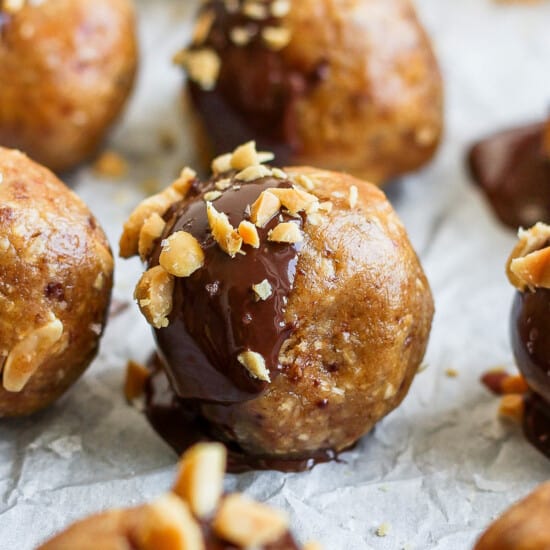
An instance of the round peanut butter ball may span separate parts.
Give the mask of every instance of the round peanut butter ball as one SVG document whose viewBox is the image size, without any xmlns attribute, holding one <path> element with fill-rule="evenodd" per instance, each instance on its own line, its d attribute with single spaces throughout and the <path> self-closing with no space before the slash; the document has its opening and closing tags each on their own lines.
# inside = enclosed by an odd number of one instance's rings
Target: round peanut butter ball
<svg viewBox="0 0 550 550">
<path fill-rule="evenodd" d="M 156 328 L 158 346 L 172 387 L 179 398 L 197 405 L 212 434 L 251 455 L 297 459 L 315 456 L 321 451 L 338 451 L 350 447 L 403 400 L 424 355 L 434 310 L 429 285 L 401 222 L 382 192 L 373 185 L 344 174 L 303 167 L 275 169 L 259 164 L 247 166 L 241 149 L 214 162 L 214 167 L 223 169 L 205 184 L 192 179 L 185 198 L 174 203 L 163 215 L 163 228 L 146 257 L 150 266 L 137 287 L 136 296 L 143 312 Z"/>
<path fill-rule="evenodd" d="M 0 417 L 27 415 L 45 407 L 61 396 L 82 373 L 96 355 L 111 295 L 113 268 L 113 260 L 106 237 L 96 220 L 84 203 L 48 170 L 35 163 L 19 152 L 0 148 L 0 312 Z"/>
<path fill-rule="evenodd" d="M 200 7 L 192 43 L 176 58 L 186 69 L 192 113 L 196 114 L 199 141 L 211 144 L 216 154 L 232 149 L 248 139 L 256 139 L 261 146 L 277 153 L 279 163 L 311 165 L 333 170 L 341 170 L 376 183 L 380 183 L 420 167 L 431 159 L 440 141 L 443 123 L 443 90 L 438 65 L 429 40 L 409 0 L 315 0 L 254 2 L 209 0 Z"/>
<path fill-rule="evenodd" d="M 0 89 L 0 145 L 23 150 L 35 160 L 58 172 L 73 168 L 96 152 L 108 130 L 119 115 L 132 88 L 137 64 L 137 49 L 133 6 L 130 0 L 49 0 L 38 2 L 25 1 L 19 2 L 0 2 L 0 71 L 2 78 Z"/>
</svg>

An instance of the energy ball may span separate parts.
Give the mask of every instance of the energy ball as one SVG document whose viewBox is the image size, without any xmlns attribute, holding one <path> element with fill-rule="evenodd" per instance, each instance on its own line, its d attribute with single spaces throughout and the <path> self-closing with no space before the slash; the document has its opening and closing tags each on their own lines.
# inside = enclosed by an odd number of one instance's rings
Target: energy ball
<svg viewBox="0 0 550 550">
<path fill-rule="evenodd" d="M 41 2 L 26 0 L 0 0 L 0 72 L 2 79 L 0 90 L 0 145 L 21 149 L 38 162 L 57 172 L 73 168 L 96 152 L 108 130 L 121 112 L 133 85 L 137 62 L 137 49 L 133 6 L 130 0 L 48 0 Z"/>
<path fill-rule="evenodd" d="M 248 498 L 240 493 L 222 494 L 226 460 L 226 450 L 221 444 L 197 444 L 185 453 L 180 462 L 178 477 L 171 493 L 167 493 L 151 503 L 128 509 L 110 510 L 78 522 L 41 546 L 37 550 L 64 550 L 70 548 L 82 550 L 110 549 L 157 550 L 236 550 L 240 549 L 271 550 L 301 550 L 289 530 L 289 522 L 286 514 Z M 314 543 L 304 545 L 303 550 L 321 550 L 321 546 Z"/>
<path fill-rule="evenodd" d="M 522 418 L 524 431 L 529 441 L 550 459 L 550 341 L 547 336 L 550 329 L 550 226 L 542 223 L 538 223 L 528 230 L 519 230 L 519 241 L 508 262 L 508 274 L 510 281 L 517 289 L 511 313 L 511 329 L 512 345 L 517 365 L 527 383 L 529 391 L 524 401 Z"/>
<path fill-rule="evenodd" d="M 212 144 L 215 154 L 232 149 L 246 140 L 257 139 L 261 147 L 274 151 L 281 163 L 311 165 L 326 169 L 344 171 L 376 183 L 381 183 L 422 166 L 432 158 L 440 140 L 443 126 L 443 93 L 441 76 L 430 42 L 409 0 L 300 0 L 234 1 L 210 0 L 203 3 L 198 14 L 192 41 L 188 48 L 176 56 L 176 61 L 184 67 L 188 77 L 188 89 L 200 141 Z"/>
<path fill-rule="evenodd" d="M 524 499 L 513 506 L 491 525 L 478 541 L 474 550 L 547 550 L 550 546 L 550 483 L 546 482 Z"/>
<path fill-rule="evenodd" d="M 188 168 L 168 190 L 141 203 L 129 219 L 121 239 L 121 252 L 126 257 L 139 251 L 149 266 L 138 284 L 135 294 L 142 312 L 155 330 L 158 346 L 171 387 L 180 400 L 198 407 L 211 435 L 254 456 L 290 460 L 316 457 L 321 452 L 346 450 L 403 400 L 423 357 L 430 332 L 433 306 L 429 285 L 401 223 L 383 193 L 373 185 L 344 174 L 304 167 L 276 168 L 263 164 L 274 156 L 256 151 L 253 141 L 213 160 L 213 178 L 201 183 Z M 186 426 L 180 426 L 181 438 L 187 437 Z"/>
<path fill-rule="evenodd" d="M 35 163 L 19 152 L 0 148 L 0 312 L 0 417 L 27 415 L 47 406 L 63 394 L 77 379 L 96 355 L 110 299 L 113 277 L 113 258 L 105 235 L 95 219 L 83 202 L 48 170 Z"/>
</svg>

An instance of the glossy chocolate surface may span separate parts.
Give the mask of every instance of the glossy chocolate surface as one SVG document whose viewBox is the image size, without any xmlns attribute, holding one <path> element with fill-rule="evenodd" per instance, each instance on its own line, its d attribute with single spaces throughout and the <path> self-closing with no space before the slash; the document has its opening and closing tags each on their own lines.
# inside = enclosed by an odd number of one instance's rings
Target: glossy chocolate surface
<svg viewBox="0 0 550 550">
<path fill-rule="evenodd" d="M 286 214 L 277 215 L 263 228 L 258 228 L 261 244 L 258 250 L 244 244 L 243 250 L 246 254 L 238 254 L 233 259 L 222 250 L 212 237 L 207 218 L 204 194 L 215 189 L 213 180 L 194 197 L 179 204 L 167 214 L 167 226 L 162 239 L 179 230 L 190 232 L 201 244 L 205 257 L 205 265 L 189 277 L 175 279 L 172 312 L 169 317 L 169 326 L 156 331 L 158 346 L 167 366 L 168 375 L 179 397 L 221 403 L 237 403 L 254 398 L 265 389 L 266 383 L 252 377 L 237 358 L 242 351 L 250 350 L 261 354 L 273 380 L 279 369 L 278 356 L 282 344 L 289 336 L 293 328 L 284 318 L 288 296 L 293 286 L 300 244 L 281 244 L 268 241 L 268 232 L 282 221 L 292 221 L 302 227 L 303 221 L 301 217 L 292 218 Z M 227 214 L 233 227 L 237 227 L 242 220 L 247 218 L 248 207 L 256 201 L 262 191 L 274 187 L 290 187 L 289 181 L 267 177 L 248 183 L 234 181 L 235 186 L 228 189 L 213 204 L 216 209 Z M 267 300 L 258 300 L 251 286 L 265 280 L 271 285 L 272 294 Z M 159 242 L 151 258 L 151 266 L 157 265 L 160 248 Z"/>
<path fill-rule="evenodd" d="M 526 402 L 524 418 L 524 431 L 529 441 L 550 458 L 550 340 L 549 336 L 550 326 L 550 289 L 538 289 L 534 291 L 518 292 L 515 297 L 512 312 L 512 344 L 517 364 L 533 393 L 526 398 Z"/>
<path fill-rule="evenodd" d="M 145 394 L 146 400 L 146 416 L 153 427 L 166 442 L 174 449 L 177 454 L 181 454 L 194 444 L 203 441 L 215 441 L 219 440 L 213 433 L 212 426 L 200 415 L 200 403 L 194 400 L 187 400 L 179 398 L 174 392 L 162 367 L 161 361 L 155 356 L 150 363 L 153 373 L 147 382 Z M 227 470 L 232 473 L 239 473 L 254 470 L 276 470 L 288 472 L 297 472 L 309 470 L 316 464 L 333 460 L 337 460 L 337 453 L 331 450 L 320 450 L 312 456 L 302 459 L 280 459 L 271 457 L 253 456 L 247 454 L 233 442 L 225 442 L 228 449 L 228 463 Z"/>
<path fill-rule="evenodd" d="M 201 116 L 216 153 L 221 154 L 250 139 L 256 139 L 260 147 L 274 152 L 280 163 L 288 163 L 291 154 L 300 147 L 296 125 L 295 106 L 297 101 L 311 92 L 327 75 L 326 61 L 311 67 L 303 66 L 290 66 L 283 55 L 268 48 L 262 43 L 261 32 L 262 27 L 280 25 L 280 20 L 270 17 L 254 22 L 239 11 L 229 13 L 221 0 L 216 0 L 207 3 L 200 11 L 215 10 L 216 17 L 207 39 L 200 47 L 212 47 L 223 61 L 215 90 L 205 91 L 193 82 L 189 82 L 189 90 L 194 104 Z M 236 45 L 231 41 L 230 33 L 233 28 L 244 28 L 249 30 L 252 38 L 247 45 Z"/>
<path fill-rule="evenodd" d="M 469 153 L 469 162 L 473 177 L 486 195 L 495 213 L 504 224 L 514 228 L 521 226 L 528 227 L 539 221 L 550 223 L 550 158 L 545 154 L 543 144 L 544 124 L 535 124 L 498 133 L 476 144 Z"/>
</svg>

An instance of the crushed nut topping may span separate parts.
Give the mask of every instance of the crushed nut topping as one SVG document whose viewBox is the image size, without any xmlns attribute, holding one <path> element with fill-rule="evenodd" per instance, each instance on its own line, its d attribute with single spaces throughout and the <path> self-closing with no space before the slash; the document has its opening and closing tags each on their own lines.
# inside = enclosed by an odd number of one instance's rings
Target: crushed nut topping
<svg viewBox="0 0 550 550">
<path fill-rule="evenodd" d="M 133 256 L 139 252 L 139 240 L 142 228 L 145 222 L 155 213 L 162 215 L 175 203 L 183 199 L 191 186 L 197 174 L 192 170 L 186 167 L 181 173 L 179 178 L 161 192 L 146 199 L 140 203 L 132 213 L 124 224 L 122 233 L 119 243 L 119 255 L 123 258 L 128 258 Z"/>
<path fill-rule="evenodd" d="M 268 191 L 263 191 L 256 201 L 251 206 L 250 220 L 258 227 L 263 228 L 279 211 L 281 207 L 281 202 L 277 196 Z"/>
<path fill-rule="evenodd" d="M 499 416 L 512 420 L 521 424 L 524 412 L 524 399 L 522 394 L 509 394 L 502 397 L 499 408 Z"/>
<path fill-rule="evenodd" d="M 238 232 L 242 239 L 244 244 L 252 246 L 254 248 L 259 248 L 260 244 L 260 240 L 258 232 L 255 225 L 248 221 L 244 220 L 239 224 Z"/>
<path fill-rule="evenodd" d="M 134 296 L 142 313 L 150 324 L 155 328 L 160 329 L 169 325 L 168 316 L 172 309 L 172 299 L 174 283 L 174 278 L 161 266 L 157 266 L 150 269 L 143 274 L 135 289 Z"/>
<path fill-rule="evenodd" d="M 211 168 L 214 175 L 221 174 L 230 171 L 232 168 L 231 164 L 232 156 L 231 152 L 217 157 L 212 161 Z"/>
<path fill-rule="evenodd" d="M 272 286 L 266 278 L 263 281 L 257 284 L 252 285 L 252 289 L 256 296 L 256 301 L 264 301 L 268 299 L 272 296 L 273 292 Z"/>
<path fill-rule="evenodd" d="M 2 375 L 4 389 L 10 392 L 18 392 L 22 391 L 30 379 L 44 362 L 57 352 L 56 346 L 61 340 L 64 329 L 63 324 L 54 314 L 50 313 L 50 320 L 44 325 L 30 332 L 12 348 L 5 360 Z"/>
<path fill-rule="evenodd" d="M 216 17 L 216 13 L 212 10 L 208 10 L 202 12 L 199 16 L 194 28 L 193 32 L 192 41 L 193 45 L 197 46 L 202 45 L 207 38 L 209 34 Z"/>
<path fill-rule="evenodd" d="M 0 3 L 0 7 L 6 12 L 10 14 L 14 14 L 23 8 L 26 4 L 26 0 L 4 0 Z"/>
<path fill-rule="evenodd" d="M 357 186 L 353 185 L 352 185 L 349 190 L 349 195 L 348 200 L 350 208 L 352 209 L 356 207 L 358 199 L 358 190 Z"/>
<path fill-rule="evenodd" d="M 299 188 L 271 188 L 266 191 L 276 196 L 280 201 L 283 207 L 287 209 L 291 215 L 295 215 L 303 211 L 307 212 L 316 208 L 319 202 L 317 197 Z"/>
<path fill-rule="evenodd" d="M 272 168 L 272 176 L 278 179 L 285 180 L 289 179 L 288 178 L 288 176 L 282 169 L 278 168 Z"/>
<path fill-rule="evenodd" d="M 201 528 L 192 515 L 187 504 L 175 495 L 171 494 L 166 494 L 155 502 L 144 507 L 145 513 L 137 531 L 136 536 L 139 548 L 143 550 L 204 550 L 205 546 Z"/>
<path fill-rule="evenodd" d="M 265 363 L 263 356 L 259 353 L 248 350 L 238 355 L 238 360 L 247 370 L 253 377 L 266 382 L 271 382 L 270 375 Z"/>
<path fill-rule="evenodd" d="M 272 16 L 276 18 L 280 18 L 284 17 L 289 14 L 291 8 L 291 4 L 290 0 L 274 0 L 271 4 L 270 11 Z"/>
<path fill-rule="evenodd" d="M 113 151 L 104 151 L 96 160 L 93 166 L 94 171 L 97 175 L 115 179 L 124 177 L 128 172 L 128 165 L 125 159 L 119 154 Z"/>
<path fill-rule="evenodd" d="M 233 43 L 238 46 L 245 46 L 251 42 L 253 35 L 247 27 L 234 27 L 230 32 L 230 38 Z"/>
<path fill-rule="evenodd" d="M 182 50 L 173 60 L 184 67 L 188 74 L 189 78 L 203 89 L 209 91 L 215 88 L 218 78 L 221 66 L 221 61 L 214 49 L 207 48 L 196 50 Z"/>
<path fill-rule="evenodd" d="M 226 214 L 217 211 L 213 205 L 209 202 L 206 203 L 208 221 L 214 239 L 218 244 L 222 250 L 232 257 L 233 257 L 241 250 L 243 239 L 231 224 Z"/>
<path fill-rule="evenodd" d="M 236 173 L 235 179 L 246 182 L 249 182 L 257 180 L 261 178 L 273 175 L 270 169 L 262 165 L 255 165 L 253 166 L 249 166 L 237 174 Z"/>
<path fill-rule="evenodd" d="M 223 178 L 225 179 L 218 180 L 215 184 L 216 189 L 218 190 L 223 191 L 231 187 L 233 181 L 229 178 Z"/>
<path fill-rule="evenodd" d="M 258 20 L 262 20 L 266 19 L 269 15 L 268 9 L 267 5 L 259 2 L 251 0 L 247 0 L 242 8 L 242 13 L 246 16 L 251 19 Z"/>
<path fill-rule="evenodd" d="M 124 388 L 124 394 L 128 402 L 130 402 L 143 395 L 146 382 L 150 375 L 150 371 L 143 365 L 132 360 L 128 360 L 126 368 L 126 372 Z"/>
<path fill-rule="evenodd" d="M 142 261 L 145 261 L 153 249 L 155 241 L 161 236 L 166 224 L 162 217 L 157 213 L 153 213 L 144 223 L 139 234 L 138 249 L 139 255 Z"/>
<path fill-rule="evenodd" d="M 240 494 L 232 494 L 223 499 L 213 523 L 214 531 L 223 539 L 244 548 L 259 547 L 273 543 L 280 539 L 288 529 L 288 520 L 286 515 L 265 505 L 255 502 Z"/>
<path fill-rule="evenodd" d="M 268 26 L 263 29 L 261 33 L 263 41 L 268 47 L 270 49 L 274 51 L 278 51 L 283 49 L 290 43 L 292 36 L 290 29 L 283 27 L 278 27 Z"/>
<path fill-rule="evenodd" d="M 205 256 L 200 244 L 194 236 L 187 232 L 183 231 L 177 231 L 165 239 L 161 245 L 161 252 L 159 258 L 159 263 L 168 273 L 177 277 L 187 277 L 199 269 L 204 265 Z"/>
<path fill-rule="evenodd" d="M 297 224 L 292 222 L 285 222 L 279 224 L 268 233 L 268 240 L 274 242 L 291 244 L 301 242 L 303 241 L 303 236 Z"/>
<path fill-rule="evenodd" d="M 178 476 L 172 491 L 187 502 L 195 516 L 201 519 L 207 518 L 215 512 L 223 492 L 223 484 L 227 458 L 227 452 L 223 444 L 216 443 L 199 443 L 186 452 L 180 463 Z"/>
<path fill-rule="evenodd" d="M 206 193 L 203 195 L 203 199 L 207 202 L 213 202 L 215 201 L 222 196 L 222 192 L 218 190 L 214 191 L 210 191 Z"/>
<path fill-rule="evenodd" d="M 528 287 L 533 288 L 550 288 L 550 226 L 540 222 L 528 230 L 520 229 L 518 233 L 519 241 L 509 257 L 507 264 L 507 274 L 510 281 L 518 290 L 523 291 Z"/>
</svg>

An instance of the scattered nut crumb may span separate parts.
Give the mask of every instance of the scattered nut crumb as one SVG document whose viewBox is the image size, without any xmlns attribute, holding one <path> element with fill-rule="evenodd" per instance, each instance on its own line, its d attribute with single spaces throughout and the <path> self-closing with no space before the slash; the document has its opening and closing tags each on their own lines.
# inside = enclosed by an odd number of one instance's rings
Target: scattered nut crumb
<svg viewBox="0 0 550 550">
<path fill-rule="evenodd" d="M 200 13 L 194 28 L 193 30 L 192 43 L 197 46 L 202 45 L 208 36 L 216 17 L 214 10 L 208 10 Z"/>
<path fill-rule="evenodd" d="M 499 416 L 512 420 L 516 422 L 521 423 L 523 417 L 524 409 L 524 400 L 522 395 L 510 394 L 502 397 L 499 408 Z"/>
<path fill-rule="evenodd" d="M 212 171 L 215 175 L 224 173 L 230 171 L 232 168 L 231 163 L 232 157 L 232 153 L 228 153 L 219 156 L 215 158 L 212 162 L 211 167 Z"/>
<path fill-rule="evenodd" d="M 144 262 L 152 251 L 155 241 L 161 236 L 165 226 L 165 222 L 159 214 L 153 213 L 144 223 L 140 232 L 138 246 L 138 251 L 141 258 Z"/>
<path fill-rule="evenodd" d="M 264 192 L 268 192 L 276 196 L 284 207 L 288 210 L 290 214 L 295 215 L 302 211 L 306 211 L 307 212 L 318 205 L 319 201 L 317 197 L 299 188 L 270 188 Z"/>
<path fill-rule="evenodd" d="M 349 192 L 349 196 L 348 200 L 350 208 L 355 208 L 357 204 L 358 198 L 358 190 L 357 186 L 353 185 L 350 188 Z"/>
<path fill-rule="evenodd" d="M 386 537 L 389 533 L 391 529 L 391 525 L 389 523 L 385 522 L 386 523 L 383 523 L 378 527 L 376 531 L 376 535 L 379 537 Z"/>
<path fill-rule="evenodd" d="M 248 371 L 253 377 L 266 382 L 271 382 L 269 371 L 267 370 L 263 356 L 259 353 L 248 350 L 239 354 L 237 359 Z"/>
<path fill-rule="evenodd" d="M 251 210 L 250 219 L 256 226 L 262 228 L 278 213 L 281 207 L 281 202 L 278 197 L 268 191 L 263 191 L 255 202 L 251 206 Z"/>
<path fill-rule="evenodd" d="M 274 0 L 271 4 L 270 12 L 273 17 L 277 18 L 281 18 L 289 14 L 291 8 L 291 4 L 290 0 Z"/>
<path fill-rule="evenodd" d="M 288 178 L 288 176 L 282 169 L 278 168 L 274 167 L 276 168 L 272 168 L 272 176 L 278 179 L 285 180 L 289 179 Z"/>
<path fill-rule="evenodd" d="M 274 51 L 278 51 L 286 47 L 290 43 L 292 36 L 292 34 L 289 28 L 268 26 L 262 30 L 262 38 L 264 42 L 270 49 Z"/>
<path fill-rule="evenodd" d="M 134 296 L 142 313 L 150 324 L 155 328 L 159 329 L 168 326 L 169 322 L 168 317 L 172 309 L 172 298 L 174 282 L 174 278 L 161 266 L 157 266 L 150 269 L 143 274 L 135 289 Z"/>
<path fill-rule="evenodd" d="M 225 179 L 218 180 L 215 184 L 216 189 L 220 190 L 221 191 L 227 190 L 232 184 L 232 182 L 230 178 L 223 178 Z"/>
<path fill-rule="evenodd" d="M 247 27 L 234 27 L 230 32 L 230 38 L 233 43 L 238 46 L 245 46 L 250 43 L 253 36 Z"/>
<path fill-rule="evenodd" d="M 232 257 L 235 257 L 236 254 L 241 251 L 243 239 L 231 224 L 226 214 L 217 211 L 211 202 L 207 202 L 207 215 L 211 231 L 214 239 L 218 244 L 222 250 Z"/>
<path fill-rule="evenodd" d="M 124 394 L 128 402 L 130 402 L 143 395 L 145 384 L 150 375 L 150 371 L 143 365 L 132 360 L 128 360 L 126 368 L 126 374 L 124 388 Z"/>
<path fill-rule="evenodd" d="M 454 378 L 458 377 L 459 373 L 456 369 L 452 368 L 447 368 L 445 371 L 445 375 L 450 378 Z"/>
<path fill-rule="evenodd" d="M 197 50 L 182 50 L 173 60 L 184 67 L 187 72 L 190 79 L 197 84 L 204 90 L 213 90 L 217 82 L 221 65 L 221 61 L 215 50 L 208 48 Z"/>
<path fill-rule="evenodd" d="M 222 192 L 218 190 L 214 191 L 210 191 L 204 194 L 203 199 L 207 202 L 213 202 L 215 201 L 222 196 Z"/>
<path fill-rule="evenodd" d="M 257 180 L 261 178 L 271 176 L 272 174 L 271 170 L 265 166 L 261 165 L 252 165 L 254 166 L 249 166 L 237 174 L 236 173 L 235 179 L 240 180 L 245 182 L 249 182 Z"/>
<path fill-rule="evenodd" d="M 268 6 L 259 2 L 247 0 L 242 8 L 242 13 L 246 16 L 251 19 L 258 20 L 263 20 L 267 18 L 269 14 L 268 11 Z"/>
<path fill-rule="evenodd" d="M 104 151 L 97 159 L 94 164 L 93 167 L 95 173 L 100 176 L 116 179 L 124 177 L 128 172 L 128 165 L 125 159 L 119 154 L 113 151 Z"/>
</svg>

